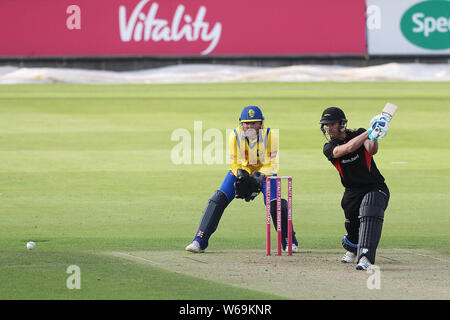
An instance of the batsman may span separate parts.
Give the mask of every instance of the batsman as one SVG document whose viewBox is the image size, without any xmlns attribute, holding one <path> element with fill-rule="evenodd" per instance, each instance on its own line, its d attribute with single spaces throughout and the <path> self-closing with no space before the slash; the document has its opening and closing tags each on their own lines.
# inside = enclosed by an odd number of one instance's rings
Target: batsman
<svg viewBox="0 0 450 320">
<path fill-rule="evenodd" d="M 243 199 L 247 202 L 254 200 L 260 192 L 266 193 L 266 176 L 276 176 L 278 172 L 278 138 L 274 131 L 264 125 L 264 118 L 259 106 L 247 106 L 242 110 L 239 120 L 239 126 L 230 133 L 229 140 L 229 151 L 230 169 L 226 175 L 219 189 L 215 191 L 208 201 L 193 240 L 184 250 L 191 252 L 198 253 L 204 252 L 208 246 L 210 238 L 217 228 L 224 211 L 234 198 Z M 281 223 L 282 239 L 282 248 L 287 251 L 287 226 L 288 204 L 285 198 L 281 201 L 282 215 Z M 272 219 L 276 228 L 277 219 L 276 214 L 276 180 L 271 180 L 270 190 L 271 212 Z M 293 231 L 292 236 L 292 252 L 298 252 L 298 244 Z M 263 196 L 264 204 L 267 198 Z M 244 212 L 241 214 L 249 214 Z"/>
<path fill-rule="evenodd" d="M 378 151 L 378 140 L 382 139 L 388 131 L 390 118 L 387 114 L 383 113 L 372 118 L 369 129 L 360 128 L 356 130 L 347 129 L 347 120 L 343 111 L 336 107 L 330 107 L 323 111 L 320 122 L 320 128 L 328 142 L 324 144 L 323 153 L 337 170 L 340 176 L 341 182 L 345 189 L 341 204 L 345 217 L 345 228 L 347 233 L 342 240 L 342 244 L 346 251 L 340 262 L 345 263 L 357 263 L 356 270 L 370 270 L 375 262 L 376 252 L 381 236 L 385 210 L 388 205 L 390 194 L 384 178 L 378 169 L 373 158 Z"/>
</svg>

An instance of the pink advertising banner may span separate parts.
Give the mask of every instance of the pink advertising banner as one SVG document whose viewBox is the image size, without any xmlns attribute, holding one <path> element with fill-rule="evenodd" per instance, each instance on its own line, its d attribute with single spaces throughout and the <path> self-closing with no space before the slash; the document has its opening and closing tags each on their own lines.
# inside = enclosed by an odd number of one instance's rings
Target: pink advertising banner
<svg viewBox="0 0 450 320">
<path fill-rule="evenodd" d="M 365 0 L 280 0 L 276 1 L 258 0 L 121 0 L 0 0 L 0 56 L 150 56 L 173 55 L 195 56 L 210 55 L 298 55 L 325 54 L 366 54 L 365 29 Z"/>
</svg>

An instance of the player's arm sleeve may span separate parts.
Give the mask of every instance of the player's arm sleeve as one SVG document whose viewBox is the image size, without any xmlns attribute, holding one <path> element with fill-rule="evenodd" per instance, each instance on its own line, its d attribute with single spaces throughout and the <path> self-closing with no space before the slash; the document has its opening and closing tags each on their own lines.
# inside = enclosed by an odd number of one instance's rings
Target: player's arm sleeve
<svg viewBox="0 0 450 320">
<path fill-rule="evenodd" d="M 329 161 L 334 162 L 337 160 L 337 159 L 333 157 L 333 151 L 336 146 L 334 143 L 330 142 L 329 142 L 325 144 L 323 148 L 323 152 L 325 156 Z"/>
<path fill-rule="evenodd" d="M 244 169 L 250 173 L 249 169 L 244 167 L 240 162 L 241 156 L 240 158 L 239 152 L 240 152 L 237 140 L 236 134 L 232 131 L 229 136 L 229 141 L 228 139 L 229 147 L 229 157 L 230 169 L 236 177 L 237 175 L 237 170 L 240 169 Z"/>
<path fill-rule="evenodd" d="M 267 139 L 267 144 L 265 152 L 265 160 L 262 167 L 261 166 L 260 172 L 267 176 L 271 176 L 279 173 L 279 142 L 278 135 L 272 130 L 270 130 Z"/>
</svg>

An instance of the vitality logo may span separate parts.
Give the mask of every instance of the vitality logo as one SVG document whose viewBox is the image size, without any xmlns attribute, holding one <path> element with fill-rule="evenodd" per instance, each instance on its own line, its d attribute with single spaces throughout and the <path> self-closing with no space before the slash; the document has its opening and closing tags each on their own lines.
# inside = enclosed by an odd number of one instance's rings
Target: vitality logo
<svg viewBox="0 0 450 320">
<path fill-rule="evenodd" d="M 222 25 L 219 21 L 213 24 L 204 20 L 208 9 L 204 6 L 200 6 L 197 11 L 195 17 L 193 15 L 186 13 L 186 7 L 180 3 L 176 8 L 171 18 L 167 19 L 159 18 L 158 14 L 160 8 L 158 2 L 150 2 L 150 0 L 141 0 L 127 17 L 127 10 L 126 6 L 119 6 L 119 25 L 121 41 L 126 42 L 135 41 L 133 42 L 150 41 L 157 42 L 161 41 L 168 42 L 178 42 L 183 39 L 189 42 L 200 41 L 209 43 L 206 49 L 201 52 L 202 55 L 206 55 L 212 52 L 219 42 L 222 31 Z M 163 6 L 168 6 L 165 2 Z"/>
</svg>

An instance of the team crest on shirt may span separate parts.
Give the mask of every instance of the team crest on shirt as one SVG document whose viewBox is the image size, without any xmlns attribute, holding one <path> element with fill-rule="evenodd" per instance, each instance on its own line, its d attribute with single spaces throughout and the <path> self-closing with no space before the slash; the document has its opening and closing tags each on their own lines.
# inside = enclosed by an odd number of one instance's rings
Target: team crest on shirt
<svg viewBox="0 0 450 320">
<path fill-rule="evenodd" d="M 251 108 L 248 112 L 249 117 L 252 118 L 255 116 L 255 111 L 252 109 Z"/>
</svg>

